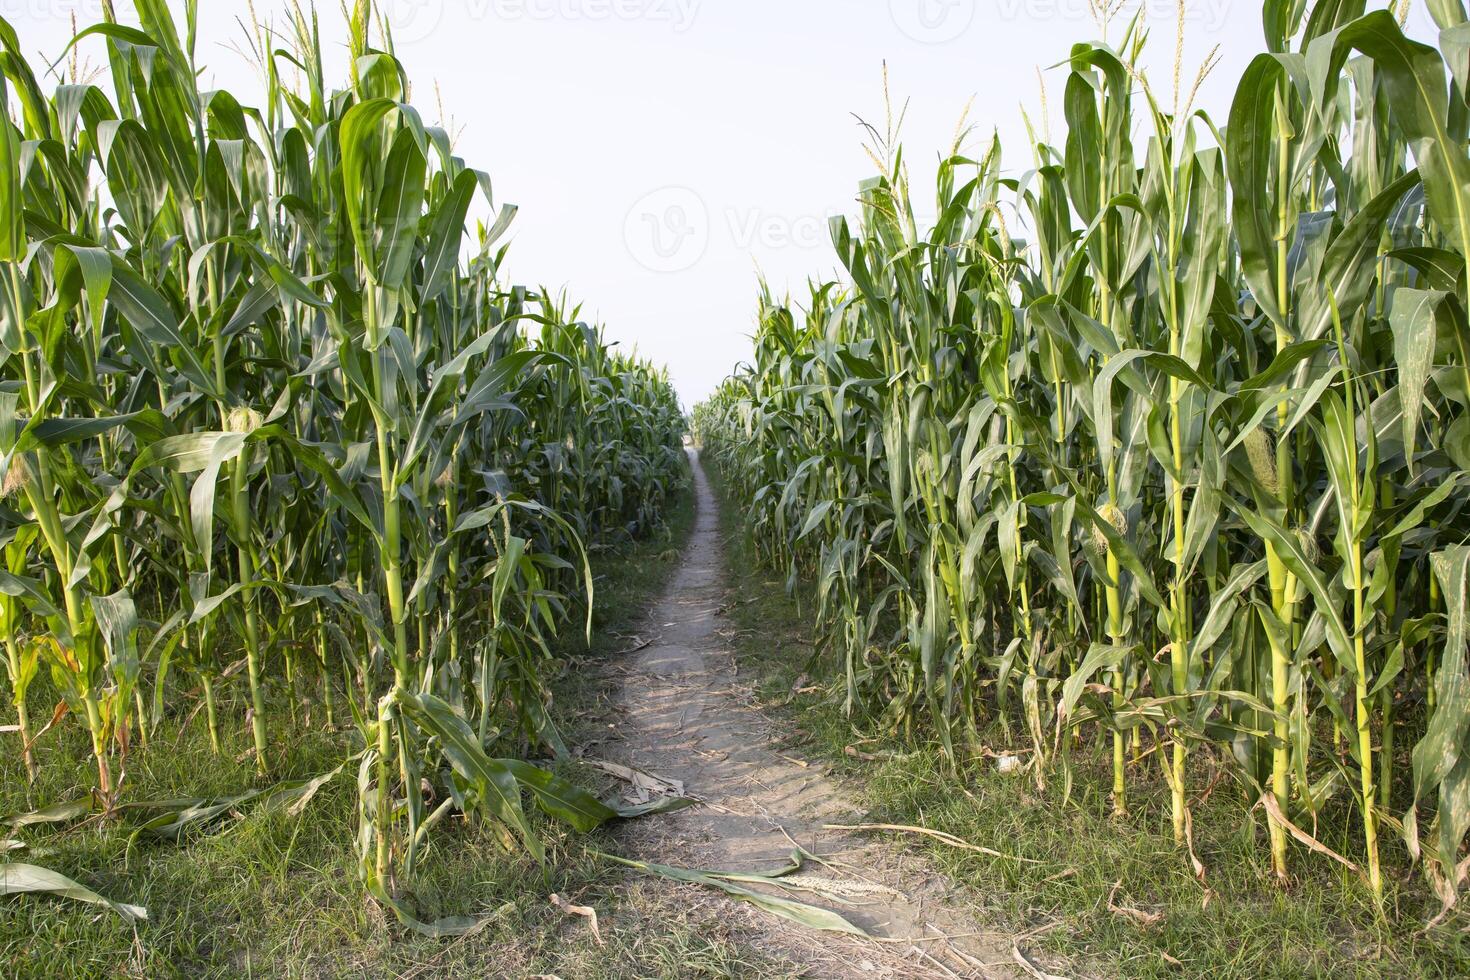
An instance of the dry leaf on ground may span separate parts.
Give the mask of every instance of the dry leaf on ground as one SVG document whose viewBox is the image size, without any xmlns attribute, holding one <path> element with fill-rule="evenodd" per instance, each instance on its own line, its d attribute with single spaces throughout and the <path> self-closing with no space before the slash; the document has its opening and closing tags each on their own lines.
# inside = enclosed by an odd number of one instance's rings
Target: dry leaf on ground
<svg viewBox="0 0 1470 980">
<path fill-rule="evenodd" d="M 597 912 L 591 907 L 569 903 L 556 893 L 551 893 L 549 902 L 569 915 L 576 916 L 588 919 L 594 940 L 600 946 L 604 945 L 604 941 L 601 936 L 598 921 Z"/>
</svg>

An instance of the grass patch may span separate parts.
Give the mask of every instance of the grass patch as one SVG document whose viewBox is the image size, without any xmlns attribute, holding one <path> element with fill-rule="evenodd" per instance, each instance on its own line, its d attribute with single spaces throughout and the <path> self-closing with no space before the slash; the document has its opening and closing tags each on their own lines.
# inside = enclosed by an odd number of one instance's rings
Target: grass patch
<svg viewBox="0 0 1470 980">
<path fill-rule="evenodd" d="M 300 818 L 252 809 L 217 833 L 177 845 L 142 842 L 131 848 L 124 829 L 92 823 L 67 830 L 32 828 L 0 836 L 21 838 L 28 847 L 7 856 L 62 872 L 116 900 L 148 906 L 150 920 L 134 926 L 99 908 L 40 897 L 0 898 L 0 975 L 8 977 L 428 977 L 557 975 L 578 978 L 771 976 L 770 965 L 751 958 L 717 918 L 684 910 L 668 889 L 606 866 L 590 850 L 612 846 L 604 833 L 580 839 L 545 824 L 549 870 L 545 875 L 486 826 L 448 822 L 440 828 L 412 888 L 413 902 L 423 916 L 498 911 L 488 928 L 472 937 L 436 942 L 405 933 L 365 901 L 356 870 L 354 772 L 347 772 L 323 789 Z M 600 694 L 589 664 L 624 648 L 625 636 L 677 566 L 676 556 L 692 526 L 692 495 L 685 492 L 671 512 L 667 530 L 643 542 L 594 555 L 598 606 L 591 649 L 572 626 L 559 650 L 562 666 L 552 712 L 572 745 L 591 734 Z M 246 693 L 239 683 L 222 709 L 224 753 L 212 756 L 202 717 L 164 727 L 147 751 L 134 753 L 127 776 L 126 800 L 233 794 L 255 785 L 250 735 L 241 723 Z M 28 791 L 18 752 L 0 756 L 0 815 L 84 794 L 92 782 L 86 738 L 79 726 L 62 726 L 41 741 L 42 779 Z M 274 704 L 274 723 L 289 735 L 272 744 L 281 753 L 272 763 L 278 779 L 328 772 L 357 749 L 355 733 L 328 733 L 306 722 L 290 727 L 283 697 Z M 585 920 L 566 916 L 547 901 L 551 892 L 598 909 L 604 946 L 595 941 Z"/>
<path fill-rule="evenodd" d="M 1131 815 L 1120 821 L 1109 815 L 1110 747 L 1076 753 L 1072 796 L 1064 806 L 1060 784 L 1040 792 L 1029 775 L 1002 776 L 988 759 L 947 767 L 936 747 L 875 740 L 856 747 L 878 761 L 861 761 L 845 751 L 865 736 L 842 711 L 836 658 L 812 647 L 812 609 L 786 594 L 782 574 L 757 567 L 739 525 L 739 512 L 712 471 L 726 537 L 736 654 L 744 670 L 761 679 L 757 692 L 769 710 L 788 722 L 788 746 L 830 762 L 835 771 L 855 782 L 872 821 L 922 826 L 1039 863 L 1031 866 L 984 856 L 911 837 L 905 843 L 926 853 L 935 867 L 971 889 L 975 899 L 1001 926 L 1019 934 L 1043 927 L 1026 944 L 1093 966 L 1101 974 L 1131 977 L 1461 977 L 1470 975 L 1470 942 L 1463 919 L 1427 935 L 1421 929 L 1439 906 L 1395 854 L 1385 914 L 1379 915 L 1365 886 L 1335 864 L 1294 847 L 1291 887 L 1280 889 L 1270 878 L 1266 820 L 1245 818 L 1239 789 L 1222 777 L 1206 801 L 1193 796 L 1195 850 L 1208 871 L 1203 886 L 1169 832 L 1168 791 L 1152 760 L 1134 767 L 1130 784 Z M 1223 771 L 1216 767 L 1193 772 L 1191 786 L 1202 788 Z M 1025 741 L 1017 730 L 1015 743 L 995 730 L 989 747 L 997 752 Z M 1398 848 L 1386 840 L 1385 857 Z"/>
</svg>

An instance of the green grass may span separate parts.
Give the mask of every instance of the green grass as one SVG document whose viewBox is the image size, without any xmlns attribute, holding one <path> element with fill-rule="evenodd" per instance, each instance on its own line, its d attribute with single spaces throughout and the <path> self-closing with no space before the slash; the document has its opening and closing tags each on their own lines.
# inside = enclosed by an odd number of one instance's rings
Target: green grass
<svg viewBox="0 0 1470 980">
<path fill-rule="evenodd" d="M 682 908 L 667 886 L 609 868 L 589 851 L 614 845 L 605 833 L 577 839 L 548 824 L 538 826 L 549 842 L 547 877 L 518 853 L 508 854 L 491 828 L 462 824 L 442 828 L 412 888 L 413 904 L 424 917 L 500 910 L 487 929 L 469 938 L 434 941 L 407 934 L 364 899 L 355 864 L 355 772 L 349 771 L 322 790 L 300 818 L 252 809 L 210 836 L 197 836 L 180 845 L 139 842 L 130 852 L 125 830 L 95 823 L 63 831 L 35 827 L 13 834 L 29 846 L 8 856 L 58 870 L 114 899 L 147 906 L 151 919 L 134 927 L 106 910 L 44 897 L 0 898 L 0 976 L 11 977 L 424 977 L 560 975 L 567 978 L 771 976 L 771 964 L 752 958 L 715 916 Z M 597 630 L 590 651 L 575 634 L 564 642 L 554 713 L 572 746 L 589 735 L 600 692 L 589 663 L 625 648 L 626 635 L 676 567 L 675 557 L 692 524 L 692 500 L 686 492 L 673 511 L 666 532 L 634 546 L 597 555 Z M 129 766 L 125 795 L 131 800 L 234 794 L 255 784 L 250 735 L 239 721 L 247 692 L 238 683 L 225 710 L 225 754 L 212 757 L 201 717 L 163 731 Z M 61 727 L 41 740 L 42 780 L 28 793 L 16 753 L 0 757 L 0 815 L 83 794 L 92 784 L 84 733 L 75 725 Z M 311 776 L 329 771 L 355 749 L 353 735 L 324 733 L 304 720 L 277 744 L 279 777 Z M 596 944 L 587 923 L 550 906 L 551 892 L 598 910 L 604 946 Z M 286 727 L 284 701 L 275 714 Z"/>
<path fill-rule="evenodd" d="M 1047 926 L 1027 944 L 1069 958 L 1102 975 L 1130 977 L 1457 977 L 1470 975 L 1470 942 L 1463 918 L 1426 936 L 1421 930 L 1439 906 L 1401 862 L 1402 847 L 1385 846 L 1396 862 L 1385 914 L 1379 917 L 1365 887 L 1329 861 L 1295 848 L 1291 886 L 1283 891 L 1271 880 L 1264 815 L 1244 819 L 1240 792 L 1217 766 L 1192 772 L 1195 851 L 1207 869 L 1201 885 L 1169 833 L 1169 793 L 1152 760 L 1130 770 L 1133 811 L 1122 822 L 1109 816 L 1110 757 L 1079 752 L 1071 798 L 1065 805 L 1060 784 L 1039 792 L 1030 774 L 1000 776 L 991 761 L 976 759 L 955 772 L 944 765 L 937 747 L 879 741 L 859 746 L 882 761 L 864 762 L 844 753 L 861 738 L 828 680 L 836 675 L 836 659 L 813 650 L 810 607 L 787 596 L 781 574 L 757 567 L 748 554 L 734 506 L 722 499 L 737 653 L 744 669 L 763 679 L 758 692 L 767 707 L 789 723 L 788 748 L 829 761 L 840 774 L 856 782 L 872 822 L 919 825 L 1040 863 L 1027 866 L 905 837 L 906 843 L 927 853 L 935 867 L 965 885 L 1000 926 L 1019 934 Z M 988 733 L 987 746 L 997 753 L 1026 741 L 1018 729 L 1012 743 L 998 730 Z M 1222 776 L 1206 802 L 1197 799 L 1216 775 Z"/>
</svg>

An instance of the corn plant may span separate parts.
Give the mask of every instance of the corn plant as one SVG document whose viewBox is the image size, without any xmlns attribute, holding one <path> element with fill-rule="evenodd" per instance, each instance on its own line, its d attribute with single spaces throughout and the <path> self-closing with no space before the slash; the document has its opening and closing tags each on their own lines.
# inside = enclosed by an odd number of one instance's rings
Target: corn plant
<svg viewBox="0 0 1470 980">
<path fill-rule="evenodd" d="M 1243 809 L 1264 814 L 1269 866 L 1285 880 L 1299 840 L 1359 871 L 1370 894 L 1385 894 L 1385 831 L 1392 828 L 1449 910 L 1469 872 L 1463 746 L 1470 713 L 1466 692 L 1465 410 L 1470 407 L 1470 334 L 1463 277 L 1470 161 L 1458 128 L 1466 89 L 1459 41 L 1467 20 L 1459 2 L 1433 3 L 1440 48 L 1406 38 L 1393 14 L 1356 3 L 1263 5 L 1266 51 L 1248 65 L 1220 127 L 1177 78 L 1171 101 L 1138 68 L 1146 34 L 1135 21 L 1112 43 L 1076 44 L 1063 64 L 1066 143 L 1035 139 L 1031 171 L 1003 180 L 999 146 L 941 157 L 934 227 L 916 227 L 902 151 L 880 131 L 882 174 L 862 186 L 857 221 L 835 220 L 832 239 L 846 277 L 814 286 L 805 315 L 763 292 L 753 358 L 693 414 L 697 436 L 744 506 L 757 552 L 815 591 L 818 635 L 841 654 L 848 709 L 877 727 L 911 738 L 922 725 L 960 762 L 992 727 L 1030 739 L 1036 782 L 1071 792 L 1078 748 L 1094 735 L 1111 771 L 1112 808 L 1127 811 L 1131 770 L 1156 764 L 1169 791 L 1172 833 L 1186 847 L 1201 773 L 1218 758 L 1243 788 Z M 1350 808 L 1355 824 L 1331 834 L 1349 854 L 1328 847 L 1322 816 Z"/>
<path fill-rule="evenodd" d="M 198 86 L 196 3 L 176 21 L 163 0 L 136 0 L 137 29 L 120 24 L 111 7 L 71 45 L 105 52 L 107 91 L 72 67 L 52 93 L 43 91 L 12 28 L 0 20 L 0 213 L 4 296 L 0 303 L 1 616 L 9 694 L 27 767 L 40 765 L 32 706 L 41 688 L 61 698 L 52 719 L 80 715 L 91 735 L 96 807 L 111 820 L 147 815 L 146 831 L 170 835 L 244 800 L 116 808 L 128 761 L 165 717 L 192 718 L 196 689 L 215 751 L 241 693 L 257 774 L 268 777 L 291 732 L 308 722 L 347 729 L 359 769 L 361 870 L 367 890 L 417 928 L 440 933 L 467 928 L 466 922 L 418 923 L 402 896 L 434 828 L 454 806 L 512 827 L 537 858 L 544 846 L 522 809 L 522 793 L 571 826 L 586 830 L 620 812 L 517 756 L 528 746 L 558 756 L 567 752 L 547 713 L 551 638 L 573 619 L 590 626 L 593 593 L 587 553 L 649 532 L 684 481 L 683 416 L 666 373 L 615 349 L 563 299 L 501 282 L 505 235 L 516 209 L 495 200 L 491 179 L 456 155 L 449 133 L 419 116 L 389 35 L 366 0 L 348 10 L 350 84 L 328 89 L 315 13 L 297 9 L 284 26 L 251 24 L 246 38 L 264 80 L 258 104 Z M 478 197 L 493 216 L 467 237 L 466 220 Z M 442 803 L 427 811 L 419 788 L 428 779 Z"/>
</svg>

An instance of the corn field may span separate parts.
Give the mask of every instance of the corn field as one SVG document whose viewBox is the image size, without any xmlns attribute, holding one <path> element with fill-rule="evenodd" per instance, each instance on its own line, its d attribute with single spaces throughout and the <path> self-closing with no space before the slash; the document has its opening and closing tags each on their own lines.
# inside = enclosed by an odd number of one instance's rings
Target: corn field
<svg viewBox="0 0 1470 980">
<path fill-rule="evenodd" d="M 1241 810 L 1265 821 L 1271 869 L 1285 880 L 1294 865 L 1337 859 L 1382 897 L 1385 850 L 1420 869 L 1448 912 L 1470 871 L 1470 673 L 1466 661 L 1470 517 L 1470 334 L 1465 259 L 1470 253 L 1470 163 L 1466 141 L 1470 23 L 1459 0 L 1431 0 L 1439 47 L 1407 39 L 1392 11 L 1366 12 L 1363 0 L 1315 3 L 1269 0 L 1262 7 L 1268 50 L 1252 60 L 1223 119 L 1192 106 L 1188 71 L 1161 93 L 1138 70 L 1146 33 L 1135 20 L 1114 43 L 1076 44 L 1051 76 L 1064 78 L 1065 143 L 1035 133 L 1026 169 L 1004 170 L 998 140 L 967 157 L 957 143 L 939 162 L 931 222 L 920 224 L 894 129 L 869 128 L 882 174 L 860 186 L 858 219 L 831 222 L 844 281 L 815 285 L 800 311 L 763 290 L 752 359 L 695 411 L 695 432 L 747 515 L 755 548 L 813 603 L 820 640 L 842 666 L 847 709 L 881 732 L 935 740 L 959 760 L 996 732 L 1027 749 L 1036 785 L 1065 799 L 1087 748 L 1111 771 L 1111 807 L 1124 814 L 1140 773 L 1159 774 L 1182 853 L 1189 842 L 1192 806 L 1221 767 L 1241 786 Z"/>
<path fill-rule="evenodd" d="M 262 777 L 283 750 L 277 730 L 309 706 L 320 724 L 357 733 L 361 871 L 367 890 L 417 927 L 444 934 L 467 922 L 417 923 L 399 897 L 434 827 L 451 809 L 482 813 L 508 826 L 537 858 L 544 847 L 522 807 L 523 789 L 548 813 L 585 831 L 618 812 L 516 754 L 566 752 L 546 712 L 549 641 L 562 626 L 591 629 L 589 550 L 647 533 L 685 477 L 682 412 L 666 373 L 616 350 L 563 298 L 499 281 L 513 207 L 494 201 L 490 178 L 458 157 L 446 130 L 426 124 L 409 102 L 409 84 L 369 0 L 349 9 L 350 79 L 338 90 L 324 77 L 318 19 L 309 11 L 251 36 L 265 87 L 250 98 L 198 88 L 195 1 L 176 24 L 163 0 L 136 0 L 137 28 L 121 25 L 106 2 L 104 23 L 83 28 L 56 71 L 27 63 L 14 29 L 0 20 L 0 105 L 7 107 L 0 139 L 0 464 L 5 499 L 0 504 L 0 629 L 16 726 L 6 745 L 35 772 L 34 747 L 57 726 L 86 727 L 95 793 L 71 815 L 97 811 L 167 837 L 216 810 L 128 800 L 125 772 L 164 720 L 188 718 L 199 705 L 217 752 L 222 728 L 247 724 Z M 79 50 L 106 51 L 105 81 L 93 83 L 77 68 Z M 466 217 L 478 197 L 493 210 L 465 248 Z M 305 801 L 322 780 L 270 789 Z"/>
</svg>

